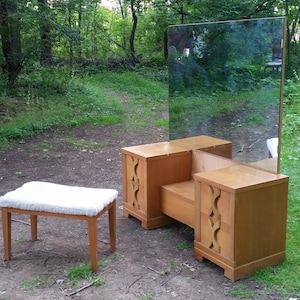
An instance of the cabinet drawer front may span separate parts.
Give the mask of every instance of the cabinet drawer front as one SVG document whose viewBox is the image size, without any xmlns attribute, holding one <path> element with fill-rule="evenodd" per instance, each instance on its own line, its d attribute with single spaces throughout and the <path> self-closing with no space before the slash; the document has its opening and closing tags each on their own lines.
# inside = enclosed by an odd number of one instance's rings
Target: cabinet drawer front
<svg viewBox="0 0 300 300">
<path fill-rule="evenodd" d="M 232 241 L 233 233 L 232 221 L 233 215 L 231 196 L 228 192 L 223 191 L 207 184 L 201 184 L 200 201 L 200 235 L 201 243 L 214 250 L 221 255 L 232 258 L 233 252 L 233 245 Z"/>
<path fill-rule="evenodd" d="M 126 179 L 125 183 L 126 185 L 125 194 L 126 192 L 125 198 L 124 198 L 127 203 L 138 210 L 142 212 L 146 212 L 145 189 L 146 167 L 145 161 L 139 159 L 133 156 L 127 155 L 125 157 Z"/>
</svg>

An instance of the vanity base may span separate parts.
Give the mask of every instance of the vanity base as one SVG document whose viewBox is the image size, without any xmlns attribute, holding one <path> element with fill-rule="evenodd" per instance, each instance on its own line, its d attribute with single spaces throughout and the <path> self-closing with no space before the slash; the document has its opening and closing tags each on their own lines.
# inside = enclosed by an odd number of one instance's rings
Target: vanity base
<svg viewBox="0 0 300 300">
<path fill-rule="evenodd" d="M 285 257 L 285 251 L 278 253 L 241 265 L 235 266 L 235 262 L 230 260 L 225 257 L 221 257 L 218 253 L 217 255 L 214 250 L 207 248 L 207 246 L 201 244 L 200 242 L 194 241 L 194 256 L 198 261 L 203 262 L 204 258 L 214 263 L 223 269 L 224 269 L 224 276 L 234 281 L 238 280 L 247 276 L 262 268 L 276 265 L 284 261 Z"/>
</svg>

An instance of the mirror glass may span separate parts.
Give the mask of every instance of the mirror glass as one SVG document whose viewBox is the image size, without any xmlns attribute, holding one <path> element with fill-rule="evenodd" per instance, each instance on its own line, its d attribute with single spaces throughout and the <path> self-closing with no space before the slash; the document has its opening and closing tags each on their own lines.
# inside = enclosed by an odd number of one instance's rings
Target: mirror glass
<svg viewBox="0 0 300 300">
<path fill-rule="evenodd" d="M 272 156 L 269 149 L 274 145 L 276 150 L 273 154 L 275 165 L 274 172 L 279 172 L 279 154 L 277 158 L 275 153 L 279 153 L 281 121 L 282 94 L 284 64 L 285 18 L 270 18 L 193 24 L 170 26 L 168 32 L 169 105 L 169 136 L 171 140 L 194 136 L 205 135 L 232 141 L 232 158 L 242 163 L 254 163 L 258 161 L 267 160 Z M 273 142 L 268 149 L 267 142 L 271 138 Z"/>
</svg>

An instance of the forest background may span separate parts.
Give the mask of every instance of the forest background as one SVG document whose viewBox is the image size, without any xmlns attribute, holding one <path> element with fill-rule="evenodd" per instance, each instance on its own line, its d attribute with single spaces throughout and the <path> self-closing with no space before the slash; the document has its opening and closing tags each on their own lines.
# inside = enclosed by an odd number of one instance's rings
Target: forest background
<svg viewBox="0 0 300 300">
<path fill-rule="evenodd" d="M 31 1 L 19 0 L 0 0 L 0 30 L 2 49 L 0 56 L 0 64 L 3 72 L 0 79 L 3 89 L 10 92 L 16 86 L 18 77 L 21 76 L 24 84 L 25 76 L 32 89 L 38 78 L 42 79 L 44 68 L 51 68 L 67 66 L 104 68 L 115 69 L 122 67 L 141 65 L 151 67 L 165 67 L 167 56 L 167 30 L 169 25 L 192 23 L 280 16 L 287 16 L 289 25 L 287 31 L 287 66 L 289 71 L 295 64 L 290 60 L 292 51 L 297 51 L 296 43 L 300 11 L 298 0 L 272 1 L 257 0 L 253 1 L 219 0 L 144 0 L 107 0 L 103 2 L 92 0 L 35 0 Z"/>
<path fill-rule="evenodd" d="M 82 0 L 0 0 L 0 36 L 2 50 L 0 56 L 0 147 L 5 147 L 15 139 L 24 139 L 57 126 L 70 126 L 88 124 L 113 124 L 121 121 L 124 110 L 114 99 L 113 95 L 108 95 L 103 91 L 107 88 L 138 95 L 137 101 L 154 108 L 167 104 L 167 30 L 169 25 L 280 16 L 286 16 L 288 20 L 284 100 L 283 144 L 281 157 L 282 173 L 290 175 L 287 247 L 288 259 L 279 266 L 262 270 L 254 276 L 260 282 L 277 287 L 285 297 L 289 295 L 300 297 L 299 277 L 300 273 L 299 258 L 300 225 L 299 194 L 299 156 L 300 104 L 298 31 L 300 12 L 299 0 L 274 1 L 242 0 L 153 0 L 149 1 L 129 0 L 94 1 Z M 156 126 L 168 127 L 167 119 L 156 119 Z M 248 291 L 241 288 L 241 293 L 247 296 Z M 135 127 L 143 121 L 135 120 Z"/>
</svg>

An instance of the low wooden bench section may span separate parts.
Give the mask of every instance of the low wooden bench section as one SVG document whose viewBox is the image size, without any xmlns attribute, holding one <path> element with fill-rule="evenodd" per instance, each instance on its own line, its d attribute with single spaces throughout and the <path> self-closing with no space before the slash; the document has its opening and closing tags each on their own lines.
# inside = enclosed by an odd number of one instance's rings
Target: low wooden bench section
<svg viewBox="0 0 300 300">
<path fill-rule="evenodd" d="M 182 223 L 194 228 L 195 218 L 194 214 L 195 214 L 194 210 L 195 204 L 194 205 L 195 199 L 194 184 L 193 180 L 189 181 L 181 182 L 178 183 L 162 186 L 161 193 L 161 197 L 162 201 L 161 208 L 161 212 L 173 218 Z"/>
<path fill-rule="evenodd" d="M 4 259 L 11 260 L 11 213 L 27 214 L 30 215 L 31 227 L 31 236 L 33 241 L 37 241 L 37 216 L 48 216 L 82 220 L 86 220 L 88 224 L 88 231 L 91 263 L 93 272 L 97 272 L 98 266 L 97 219 L 108 210 L 110 238 L 110 250 L 115 252 L 116 244 L 116 200 L 118 193 L 115 189 L 106 189 L 79 187 L 34 181 L 26 183 L 23 186 L 0 197 L 0 206 L 2 210 L 2 221 L 4 249 Z"/>
<path fill-rule="evenodd" d="M 193 174 L 220 169 L 239 164 L 236 162 L 231 160 L 226 157 L 219 156 L 199 150 L 192 150 L 192 169 L 191 180 L 167 185 L 161 187 L 161 211 L 168 216 L 173 218 L 182 223 L 194 228 L 195 224 L 195 190 L 193 178 Z"/>
</svg>

